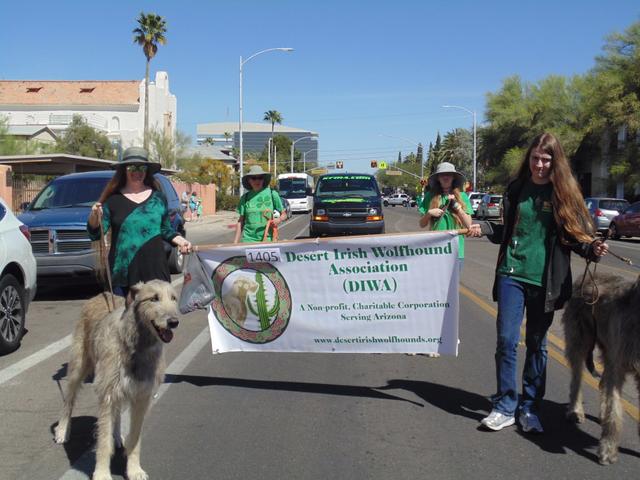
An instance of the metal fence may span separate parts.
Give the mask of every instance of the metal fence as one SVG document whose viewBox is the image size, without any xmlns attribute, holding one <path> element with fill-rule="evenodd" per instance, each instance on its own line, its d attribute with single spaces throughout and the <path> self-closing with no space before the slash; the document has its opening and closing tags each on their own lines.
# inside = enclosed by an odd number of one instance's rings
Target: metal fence
<svg viewBox="0 0 640 480">
<path fill-rule="evenodd" d="M 47 183 L 52 179 L 52 175 L 21 175 L 14 172 L 12 176 L 12 210 L 16 211 L 20 210 L 20 206 L 25 202 L 31 202 Z"/>
</svg>

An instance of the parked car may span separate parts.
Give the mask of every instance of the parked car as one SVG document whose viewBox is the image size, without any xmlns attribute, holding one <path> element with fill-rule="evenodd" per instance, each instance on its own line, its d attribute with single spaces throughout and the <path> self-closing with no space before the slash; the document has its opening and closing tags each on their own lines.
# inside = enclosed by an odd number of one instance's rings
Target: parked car
<svg viewBox="0 0 640 480">
<path fill-rule="evenodd" d="M 395 207 L 397 205 L 408 206 L 412 207 L 416 205 L 416 201 L 407 194 L 402 193 L 400 194 L 394 194 L 390 195 L 385 199 L 383 199 L 383 205 L 388 206 L 390 205 Z"/>
<path fill-rule="evenodd" d="M 500 217 L 501 213 L 502 195 L 492 194 L 484 194 L 477 208 L 475 216 L 479 219 L 484 219 L 492 217 Z"/>
<path fill-rule="evenodd" d="M 478 192 L 470 192 L 468 195 L 472 207 L 473 213 L 473 215 L 475 215 L 478 207 L 482 199 L 486 193 Z"/>
<path fill-rule="evenodd" d="M 628 207 L 623 213 L 613 218 L 609 228 L 611 238 L 618 239 L 622 236 L 630 237 L 635 236 L 640 236 L 640 202 L 635 202 Z"/>
<path fill-rule="evenodd" d="M 25 327 L 26 315 L 30 304 L 36 293 L 36 262 L 29 243 L 29 229 L 15 217 L 4 200 L 0 198 L 0 354 L 5 354 L 15 350 L 20 346 L 21 340 L 26 331 Z"/>
<path fill-rule="evenodd" d="M 37 263 L 37 273 L 40 284 L 62 278 L 65 282 L 76 281 L 84 281 L 95 277 L 96 257 L 86 230 L 86 223 L 92 205 L 96 202 L 107 183 L 113 177 L 114 171 L 96 171 L 65 175 L 52 180 L 25 209 L 19 218 L 29 228 L 31 244 Z M 155 176 L 168 203 L 170 220 L 174 229 L 182 236 L 186 236 L 180 200 L 170 181 L 162 173 Z M 171 273 L 178 273 L 182 271 L 184 259 L 178 248 L 164 242 Z"/>
<path fill-rule="evenodd" d="M 627 209 L 629 205 L 628 201 L 624 199 L 596 197 L 589 197 L 584 200 L 594 223 L 596 230 L 603 233 L 608 230 L 612 219 Z"/>
</svg>

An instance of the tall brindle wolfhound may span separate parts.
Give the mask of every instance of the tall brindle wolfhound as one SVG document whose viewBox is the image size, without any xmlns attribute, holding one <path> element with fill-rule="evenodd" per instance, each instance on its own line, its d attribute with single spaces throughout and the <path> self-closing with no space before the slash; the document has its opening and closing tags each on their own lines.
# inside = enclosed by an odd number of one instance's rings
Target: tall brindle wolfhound
<svg viewBox="0 0 640 480">
<path fill-rule="evenodd" d="M 585 419 L 582 402 L 581 385 L 582 370 L 585 364 L 593 374 L 593 351 L 596 344 L 601 351 L 604 368 L 600 382 L 600 418 L 602 430 L 598 453 L 599 462 L 604 465 L 613 463 L 617 461 L 623 414 L 620 398 L 626 374 L 634 374 L 637 387 L 640 392 L 640 277 L 634 282 L 627 281 L 620 277 L 607 274 L 598 274 L 595 278 L 596 292 L 594 297 L 594 283 L 586 280 L 583 292 L 581 279 L 575 282 L 573 296 L 566 306 L 563 317 L 566 343 L 566 355 L 572 371 L 570 390 L 570 401 L 567 412 L 567 419 L 580 423 Z M 596 300 L 593 306 L 586 303 L 585 298 L 589 301 Z"/>
<path fill-rule="evenodd" d="M 64 412 L 55 430 L 55 441 L 62 444 L 69 439 L 69 422 L 78 390 L 87 376 L 94 373 L 94 386 L 98 396 L 99 410 L 97 424 L 96 465 L 93 480 L 111 480 L 110 459 L 116 447 L 123 446 L 120 431 L 120 412 L 129 404 L 131 412 L 130 432 L 126 444 L 127 464 L 126 471 L 128 480 L 145 480 L 149 477 L 140 466 L 140 436 L 143 420 L 153 392 L 164 376 L 163 344 L 171 341 L 173 337 L 172 329 L 178 326 L 177 298 L 174 289 L 169 283 L 157 279 L 146 283 L 139 283 L 132 287 L 126 305 L 123 299 L 118 298 L 116 310 L 109 312 L 110 299 L 108 294 L 99 295 L 86 303 L 82 310 L 80 320 L 74 331 Z"/>
</svg>

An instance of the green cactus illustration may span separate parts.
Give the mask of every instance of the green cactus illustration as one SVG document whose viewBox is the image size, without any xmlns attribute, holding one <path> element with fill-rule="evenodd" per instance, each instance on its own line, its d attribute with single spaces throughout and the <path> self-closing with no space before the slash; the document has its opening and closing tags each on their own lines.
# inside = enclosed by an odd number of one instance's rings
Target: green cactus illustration
<svg viewBox="0 0 640 480">
<path fill-rule="evenodd" d="M 260 328 L 263 330 L 267 329 L 270 325 L 270 319 L 279 311 L 280 301 L 277 295 L 275 295 L 275 302 L 272 308 L 268 309 L 267 301 L 265 295 L 264 281 L 261 273 L 257 272 L 255 277 L 258 287 L 255 297 L 255 308 L 248 295 L 246 301 L 248 309 L 255 315 L 258 317 L 260 324 Z"/>
</svg>

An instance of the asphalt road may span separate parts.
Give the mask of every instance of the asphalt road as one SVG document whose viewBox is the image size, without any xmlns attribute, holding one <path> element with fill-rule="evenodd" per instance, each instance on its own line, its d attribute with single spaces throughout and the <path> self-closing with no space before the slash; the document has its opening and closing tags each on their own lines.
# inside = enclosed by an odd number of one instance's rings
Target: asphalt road
<svg viewBox="0 0 640 480">
<path fill-rule="evenodd" d="M 559 314 L 551 330 L 547 393 L 542 418 L 547 433 L 539 436 L 522 435 L 515 426 L 494 434 L 478 429 L 478 422 L 491 409 L 487 398 L 495 388 L 493 352 L 495 347 L 495 304 L 489 299 L 497 248 L 484 239 L 471 239 L 467 244 L 467 257 L 461 282 L 460 309 L 460 356 L 433 358 L 403 355 L 291 354 L 233 353 L 211 356 L 205 312 L 196 312 L 183 317 L 174 340 L 166 347 L 167 376 L 150 411 L 143 430 L 142 465 L 154 479 L 293 479 L 536 478 L 636 478 L 640 463 L 640 443 L 637 436 L 637 394 L 630 383 L 625 393 L 625 418 L 619 463 L 608 467 L 598 466 L 596 455 L 599 434 L 597 390 L 593 381 L 585 387 L 586 423 L 577 427 L 563 421 L 569 377 L 563 358 Z M 88 479 L 92 470 L 96 402 L 90 384 L 80 395 L 73 418 L 70 444 L 54 445 L 52 431 L 61 409 L 70 334 L 83 301 L 97 292 L 94 286 L 69 289 L 62 287 L 40 293 L 29 311 L 29 331 L 20 350 L 0 359 L 0 479 Z M 226 243 L 232 239 L 231 215 L 220 221 L 187 226 L 189 239 L 199 244 Z M 415 208 L 386 207 L 387 232 L 417 230 L 418 215 Z M 308 215 L 296 215 L 280 228 L 281 239 L 300 238 L 307 236 Z M 640 264 L 640 245 L 637 240 L 610 241 L 612 249 Z M 613 258 L 606 258 L 598 268 L 635 280 L 638 271 Z M 112 462 L 113 478 L 124 478 L 124 461 L 119 451 Z M 584 270 L 584 262 L 574 257 L 574 275 Z M 428 285 L 428 277 L 415 279 Z"/>
</svg>

